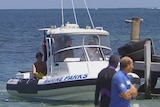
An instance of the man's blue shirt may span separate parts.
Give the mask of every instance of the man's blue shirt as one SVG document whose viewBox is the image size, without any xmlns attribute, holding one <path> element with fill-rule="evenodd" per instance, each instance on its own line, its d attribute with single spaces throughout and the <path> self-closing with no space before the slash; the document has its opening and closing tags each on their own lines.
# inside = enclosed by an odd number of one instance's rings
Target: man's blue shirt
<svg viewBox="0 0 160 107">
<path fill-rule="evenodd" d="M 129 89 L 130 89 L 131 85 L 132 85 L 130 80 L 126 73 L 121 70 L 119 71 L 113 76 L 112 83 L 111 99 L 110 107 L 129 107 L 131 106 L 130 101 L 131 100 L 127 100 L 121 97 L 120 94 L 120 93 L 125 92 Z"/>
</svg>

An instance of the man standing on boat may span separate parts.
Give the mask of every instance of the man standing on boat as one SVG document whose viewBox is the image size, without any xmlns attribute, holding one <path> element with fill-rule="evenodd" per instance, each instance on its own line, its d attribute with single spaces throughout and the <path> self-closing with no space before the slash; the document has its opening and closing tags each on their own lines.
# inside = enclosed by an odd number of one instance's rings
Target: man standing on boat
<svg viewBox="0 0 160 107">
<path fill-rule="evenodd" d="M 127 75 L 127 74 L 132 72 L 134 66 L 133 64 L 133 60 L 129 57 L 123 57 L 120 62 L 120 70 L 116 73 L 114 75 L 112 81 L 111 99 L 110 107 L 131 107 L 131 103 L 130 102 L 131 98 L 137 96 L 138 94 L 136 87 L 133 85 L 132 84 L 128 76 Z"/>
<path fill-rule="evenodd" d="M 119 61 L 119 57 L 116 55 L 112 55 L 109 60 L 109 65 L 105 68 L 102 70 L 101 71 L 98 75 L 97 84 L 96 83 L 95 98 L 95 102 L 94 100 L 95 107 L 109 107 L 110 100 L 111 96 L 111 83 L 113 75 L 116 73 L 116 70 L 115 70 L 118 65 Z M 101 92 L 101 96 L 100 103 L 99 105 L 99 96 Z"/>
<path fill-rule="evenodd" d="M 67 58 L 73 58 L 74 57 L 74 53 L 72 49 L 68 49 L 70 50 L 66 50 L 61 53 L 61 61 L 64 61 L 66 57 Z M 72 39 L 73 40 L 70 36 L 66 36 L 65 34 L 64 41 L 64 47 L 62 48 L 67 48 L 71 47 L 72 43 Z"/>
</svg>

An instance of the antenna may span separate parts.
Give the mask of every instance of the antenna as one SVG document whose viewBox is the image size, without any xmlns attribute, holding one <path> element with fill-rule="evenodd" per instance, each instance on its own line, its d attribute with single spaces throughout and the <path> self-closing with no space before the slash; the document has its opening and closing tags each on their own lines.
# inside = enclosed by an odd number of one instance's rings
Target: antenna
<svg viewBox="0 0 160 107">
<path fill-rule="evenodd" d="M 85 7 L 87 11 L 89 18 L 93 29 L 94 27 L 95 29 L 92 18 L 89 11 L 86 1 L 87 0 L 84 0 Z M 64 4 L 63 0 L 61 0 L 61 5 L 62 19 L 62 26 L 64 26 L 64 6 L 63 8 Z M 74 0 L 70 0 L 72 1 L 72 7 L 74 15 L 75 23 L 78 24 L 77 19 L 76 12 L 75 11 Z"/>
<path fill-rule="evenodd" d="M 86 6 L 87 12 L 89 17 L 93 28 L 94 28 L 93 20 L 92 19 L 87 5 L 86 0 L 84 0 L 85 8 Z"/>
<path fill-rule="evenodd" d="M 77 19 L 75 9 L 74 5 L 74 1 L 72 0 L 73 13 L 74 13 L 75 22 L 77 25 Z"/>
<path fill-rule="evenodd" d="M 63 6 L 64 2 L 63 4 L 63 0 L 61 0 L 61 6 L 62 18 L 62 26 L 64 26 L 64 17 Z"/>
</svg>

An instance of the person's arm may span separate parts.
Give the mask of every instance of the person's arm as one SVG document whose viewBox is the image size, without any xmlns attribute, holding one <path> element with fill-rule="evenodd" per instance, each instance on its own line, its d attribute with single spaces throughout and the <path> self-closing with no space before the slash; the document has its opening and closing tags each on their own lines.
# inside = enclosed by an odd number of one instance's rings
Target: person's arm
<svg viewBox="0 0 160 107">
<path fill-rule="evenodd" d="M 138 92 L 137 88 L 133 85 L 131 86 L 132 90 L 131 88 L 131 93 L 132 97 L 136 97 L 138 94 Z"/>
<path fill-rule="evenodd" d="M 45 64 L 45 70 L 44 75 L 48 74 L 47 73 L 47 67 L 46 62 L 44 62 Z"/>
<path fill-rule="evenodd" d="M 32 70 L 33 74 L 37 74 L 35 65 L 33 63 L 32 68 Z"/>
<path fill-rule="evenodd" d="M 129 89 L 125 92 L 120 93 L 120 96 L 127 100 L 129 100 L 133 97 L 137 96 L 138 94 L 137 89 L 132 85 L 130 89 Z"/>
</svg>

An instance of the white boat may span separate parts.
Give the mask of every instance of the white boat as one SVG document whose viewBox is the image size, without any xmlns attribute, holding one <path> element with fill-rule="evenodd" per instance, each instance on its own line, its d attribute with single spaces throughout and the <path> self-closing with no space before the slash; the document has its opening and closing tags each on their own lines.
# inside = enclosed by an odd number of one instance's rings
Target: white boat
<svg viewBox="0 0 160 107">
<path fill-rule="evenodd" d="M 75 10 L 73 7 L 73 11 L 75 18 L 75 23 L 68 23 L 64 24 L 64 19 L 62 18 L 62 26 L 59 27 L 53 26 L 50 28 L 46 28 L 38 29 L 45 32 L 44 35 L 46 44 L 47 58 L 46 62 L 47 64 L 47 75 L 41 79 L 37 79 L 33 78 L 32 72 L 18 72 L 15 77 L 8 80 L 7 85 L 7 89 L 8 93 L 14 96 L 26 98 L 40 99 L 49 100 L 53 100 L 76 101 L 87 101 L 94 100 L 95 85 L 98 73 L 104 68 L 108 65 L 108 59 L 112 54 L 112 50 L 110 46 L 109 32 L 105 30 L 101 27 L 95 27 L 92 21 L 91 16 L 88 10 L 88 7 L 86 6 L 90 21 L 92 26 L 86 26 L 86 28 L 80 28 L 77 22 L 76 13 L 75 15 Z M 72 40 L 72 46 L 68 47 L 63 46 L 65 41 L 70 39 Z M 72 50 L 73 54 L 68 56 Z M 93 51 L 90 50 L 94 50 L 95 54 L 93 56 Z M 62 10 L 62 15 L 63 17 L 63 8 Z M 93 43 L 93 41 L 96 42 L 97 43 Z M 63 56 L 66 55 L 66 57 Z M 92 40 L 92 45 L 91 43 Z"/>
</svg>

